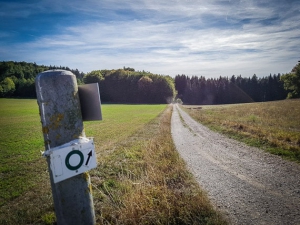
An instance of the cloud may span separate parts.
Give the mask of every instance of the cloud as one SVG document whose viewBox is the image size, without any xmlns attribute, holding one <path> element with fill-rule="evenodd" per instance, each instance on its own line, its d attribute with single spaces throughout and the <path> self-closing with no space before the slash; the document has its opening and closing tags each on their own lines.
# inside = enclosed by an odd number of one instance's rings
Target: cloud
<svg viewBox="0 0 300 225">
<path fill-rule="evenodd" d="M 83 4 L 79 0 L 69 1 L 43 0 L 40 5 L 34 6 L 33 2 L 27 4 L 24 8 L 20 9 L 24 4 L 14 4 L 6 6 L 7 9 L 14 9 L 21 12 L 22 17 L 30 18 L 33 13 L 37 15 L 66 12 L 73 19 L 68 19 L 68 23 L 57 22 L 53 26 L 54 33 L 43 33 L 27 41 L 8 46 L 2 49 L 2 54 L 17 59 L 45 64 L 62 65 L 88 72 L 95 69 L 109 69 L 127 66 L 156 73 L 174 75 L 179 74 L 213 76 L 227 76 L 236 75 L 251 76 L 255 73 L 261 76 L 266 76 L 272 73 L 282 73 L 290 71 L 298 59 L 299 55 L 298 51 L 300 32 L 300 24 L 299 3 L 287 0 L 284 5 L 281 1 L 261 1 L 257 0 L 241 1 L 235 0 L 227 1 L 215 0 L 211 1 L 197 0 L 150 1 L 146 0 L 140 0 L 121 2 L 114 0 L 106 0 L 102 1 L 88 0 Z M 9 33 L 0 31 L 0 38 L 5 38 Z"/>
</svg>

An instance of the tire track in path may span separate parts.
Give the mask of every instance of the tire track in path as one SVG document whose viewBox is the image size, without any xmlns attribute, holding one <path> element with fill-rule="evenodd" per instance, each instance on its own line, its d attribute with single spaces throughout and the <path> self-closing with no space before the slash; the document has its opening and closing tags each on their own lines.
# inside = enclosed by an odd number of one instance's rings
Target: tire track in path
<svg viewBox="0 0 300 225">
<path fill-rule="evenodd" d="M 241 143 L 211 131 L 207 128 L 192 119 L 187 113 L 180 109 L 178 105 L 174 104 L 172 117 L 171 128 L 172 136 L 177 150 L 186 163 L 188 168 L 192 172 L 202 188 L 206 191 L 214 206 L 225 215 L 231 224 L 300 224 L 300 165 L 295 163 L 286 161 L 277 156 L 266 153 L 259 149 L 247 146 Z"/>
</svg>

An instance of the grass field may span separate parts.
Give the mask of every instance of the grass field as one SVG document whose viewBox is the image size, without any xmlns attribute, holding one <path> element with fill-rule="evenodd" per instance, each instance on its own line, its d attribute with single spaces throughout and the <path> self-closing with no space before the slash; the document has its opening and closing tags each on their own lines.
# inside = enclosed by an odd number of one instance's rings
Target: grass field
<svg viewBox="0 0 300 225">
<path fill-rule="evenodd" d="M 97 224 L 190 224 L 194 222 L 198 224 L 225 224 L 221 217 L 213 210 L 209 202 L 192 177 L 185 169 L 185 165 L 178 155 L 174 148 L 170 133 L 170 124 L 171 108 L 164 105 L 102 105 L 103 121 L 85 122 L 85 131 L 87 136 L 94 136 L 98 161 L 98 167 L 90 172 L 92 183 L 95 209 Z M 40 150 L 43 150 L 43 140 L 39 115 L 36 100 L 0 99 L 0 188 L 0 224 L 54 224 L 55 217 L 46 163 L 45 159 L 41 157 Z"/>
<path fill-rule="evenodd" d="M 294 161 L 300 162 L 300 99 L 293 100 L 287 100 L 270 102 L 242 104 L 206 106 L 182 106 L 190 115 L 203 124 L 208 126 L 212 129 L 228 135 L 241 141 L 243 141 L 250 145 L 260 147 L 274 154 L 279 155 Z"/>
<path fill-rule="evenodd" d="M 31 100 L 0 99 L 0 155 L 1 153 L 0 162 L 1 185 L 0 187 L 0 206 L 6 202 L 15 198 L 33 187 L 35 182 L 31 177 L 37 177 L 45 165 L 41 159 L 41 155 L 40 150 L 43 150 L 43 141 L 41 133 L 41 128 L 37 105 L 36 101 Z"/>
</svg>

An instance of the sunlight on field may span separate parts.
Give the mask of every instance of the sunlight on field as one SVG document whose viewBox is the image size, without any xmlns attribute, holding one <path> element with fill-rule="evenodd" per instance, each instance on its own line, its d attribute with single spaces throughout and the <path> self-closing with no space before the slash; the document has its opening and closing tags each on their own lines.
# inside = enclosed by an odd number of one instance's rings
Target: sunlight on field
<svg viewBox="0 0 300 225">
<path fill-rule="evenodd" d="M 231 135 L 241 135 L 238 139 L 243 139 L 250 144 L 258 146 L 264 146 L 271 152 L 278 155 L 282 155 L 292 159 L 300 161 L 300 99 L 293 100 L 289 100 L 269 102 L 257 103 L 208 106 L 183 106 L 194 118 L 204 124 L 209 126 L 214 129 L 218 130 Z"/>
<path fill-rule="evenodd" d="M 2 99 L 0 99 L 0 166 L 1 179 L 0 194 L 0 206 L 4 204 L 6 201 L 16 197 L 33 187 L 33 179 L 28 178 L 28 173 L 32 174 L 29 176 L 37 176 L 36 170 L 41 170 L 41 164 L 45 166 L 45 163 L 40 162 L 41 155 L 40 150 L 43 150 L 43 142 L 37 104 L 35 100 Z M 29 165 L 35 164 L 35 166 L 31 166 Z"/>
<path fill-rule="evenodd" d="M 102 107 L 103 121 L 84 122 L 86 136 L 91 136 L 95 138 L 96 150 L 99 150 L 107 147 L 117 142 L 125 139 L 135 132 L 140 129 L 156 117 L 160 113 L 166 108 L 166 105 L 119 105 L 115 104 L 111 105 L 103 105 Z"/>
<path fill-rule="evenodd" d="M 0 175 L 1 179 L 0 192 L 0 222 L 15 217 L 17 218 L 16 212 L 20 217 L 17 224 L 31 223 L 34 218 L 39 215 L 41 210 L 48 210 L 52 211 L 51 191 L 49 185 L 49 176 L 47 170 L 46 160 L 41 157 L 41 153 L 44 149 L 42 131 L 38 109 L 36 100 L 14 99 L 0 99 Z M 156 117 L 165 109 L 166 105 L 102 105 L 103 121 L 85 122 L 85 131 L 87 136 L 93 136 L 95 140 L 97 152 L 106 147 L 125 139 L 133 133 L 140 129 Z M 16 208 L 9 213 L 15 213 L 7 217 L 3 218 L 4 214 L 1 210 L 8 210 L 11 208 Z"/>
</svg>

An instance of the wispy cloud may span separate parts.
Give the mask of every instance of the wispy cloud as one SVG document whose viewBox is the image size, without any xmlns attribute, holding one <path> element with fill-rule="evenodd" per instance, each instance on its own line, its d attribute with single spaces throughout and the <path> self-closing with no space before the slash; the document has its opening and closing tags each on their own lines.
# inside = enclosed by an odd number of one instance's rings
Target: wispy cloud
<svg viewBox="0 0 300 225">
<path fill-rule="evenodd" d="M 261 1 L 257 0 L 241 1 L 236 0 L 226 1 L 216 0 L 210 1 L 198 0 L 186 0 L 160 1 L 139 0 L 123 2 L 113 0 L 95 1 L 97 0 L 81 1 L 55 1 L 45 0 L 36 6 L 32 3 L 27 5 L 6 3 L 5 10 L 13 10 L 21 12 L 21 17 L 30 19 L 33 14 L 37 15 L 64 14 L 66 9 L 67 19 L 63 18 L 64 23 L 57 21 L 52 25 L 53 33 L 43 33 L 29 40 L 14 43 L 1 50 L 1 60 L 18 60 L 33 61 L 44 64 L 66 65 L 72 68 L 77 68 L 86 72 L 96 69 L 107 69 L 131 66 L 137 69 L 150 71 L 156 73 L 174 75 L 183 73 L 188 75 L 223 76 L 239 75 L 250 76 L 255 73 L 261 76 L 266 76 L 271 73 L 282 73 L 290 71 L 299 58 L 298 47 L 300 43 L 300 3 L 296 1 Z M 9 32 L 4 30 L 0 34 L 0 43 L 3 45 Z M 7 18 L 5 12 L 0 11 L 0 16 Z"/>
</svg>

